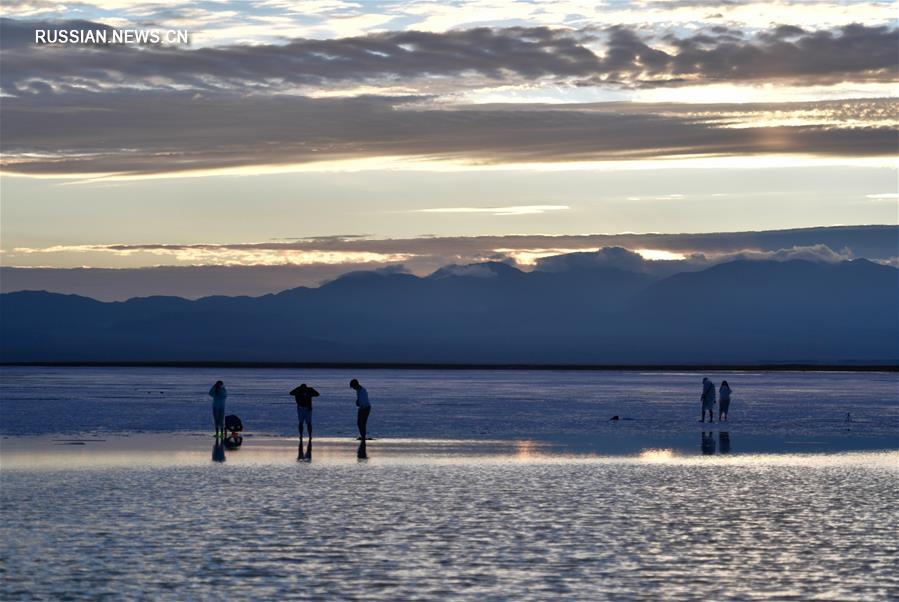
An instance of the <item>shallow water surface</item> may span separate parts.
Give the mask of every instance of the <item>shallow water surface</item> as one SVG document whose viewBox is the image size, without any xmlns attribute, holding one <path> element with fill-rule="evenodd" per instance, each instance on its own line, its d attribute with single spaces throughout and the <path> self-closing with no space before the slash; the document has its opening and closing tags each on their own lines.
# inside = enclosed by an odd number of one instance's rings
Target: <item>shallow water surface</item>
<svg viewBox="0 0 899 602">
<path fill-rule="evenodd" d="M 330 599 L 627 600 L 766 599 L 899 600 L 896 493 L 899 488 L 899 378 L 896 373 L 718 373 L 735 387 L 729 424 L 698 424 L 699 374 L 595 372 L 270 370 L 1 368 L 0 391 L 0 599 Z M 226 452 L 213 445 L 207 389 L 219 377 L 229 384 L 228 411 L 239 414 L 248 428 L 242 449 Z M 286 391 L 305 381 L 322 391 L 314 409 L 316 437 L 312 461 L 297 462 L 294 406 Z M 353 375 L 367 385 L 374 404 L 366 460 L 358 460 L 352 391 L 346 385 Z"/>
<path fill-rule="evenodd" d="M 367 387 L 374 406 L 368 429 L 373 436 L 442 439 L 528 439 L 626 437 L 699 433 L 699 401 L 702 373 L 680 372 L 425 370 L 356 370 L 168 368 L 76 368 L 0 367 L 0 435 L 20 435 L 213 430 L 208 389 L 219 378 L 228 385 L 227 412 L 239 414 L 249 432 L 288 435 L 296 433 L 295 404 L 287 392 L 303 381 L 316 387 L 322 395 L 314 401 L 314 422 L 318 435 L 355 436 L 354 393 L 348 386 L 349 378 L 358 377 Z M 795 372 L 708 373 L 716 384 L 727 378 L 734 390 L 728 429 L 734 437 L 756 436 L 777 437 L 782 441 L 821 436 L 844 440 L 871 437 L 892 437 L 899 448 L 899 373 Z M 836 444 L 823 449 L 858 448 Z M 616 414 L 625 420 L 609 421 Z"/>
<path fill-rule="evenodd" d="M 899 481 L 899 456 L 895 452 L 818 455 L 680 457 L 660 450 L 637 457 L 519 458 L 487 455 L 376 461 L 377 444 L 370 443 L 371 461 L 296 463 L 288 455 L 277 461 L 213 463 L 209 458 L 177 464 L 56 470 L 13 469 L 2 472 L 1 598 L 96 598 L 105 595 L 160 599 L 215 599 L 223 593 L 240 598 L 312 597 L 395 600 L 412 598 L 551 599 L 562 597 L 581 599 L 889 599 L 899 595 L 896 492 Z"/>
</svg>

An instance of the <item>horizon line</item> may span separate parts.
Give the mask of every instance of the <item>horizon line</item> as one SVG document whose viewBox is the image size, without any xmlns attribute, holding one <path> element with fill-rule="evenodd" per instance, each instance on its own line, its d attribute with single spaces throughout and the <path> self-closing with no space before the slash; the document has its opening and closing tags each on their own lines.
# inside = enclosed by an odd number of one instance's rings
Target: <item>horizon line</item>
<svg viewBox="0 0 899 602">
<path fill-rule="evenodd" d="M 881 363 L 867 361 L 863 363 L 831 363 L 825 364 L 801 362 L 773 362 L 726 364 L 689 363 L 685 364 L 579 364 L 563 363 L 559 364 L 545 363 L 432 363 L 386 362 L 264 362 L 242 361 L 164 361 L 46 361 L 0 362 L 0 367 L 101 367 L 120 368 L 135 367 L 158 368 L 207 368 L 310 369 L 407 370 L 488 370 L 527 371 L 533 370 L 546 371 L 648 371 L 659 372 L 677 370 L 694 372 L 699 371 L 728 371 L 735 372 L 758 371 L 780 372 L 793 371 L 828 372 L 899 372 L 899 363 L 892 360 L 885 360 Z"/>
</svg>

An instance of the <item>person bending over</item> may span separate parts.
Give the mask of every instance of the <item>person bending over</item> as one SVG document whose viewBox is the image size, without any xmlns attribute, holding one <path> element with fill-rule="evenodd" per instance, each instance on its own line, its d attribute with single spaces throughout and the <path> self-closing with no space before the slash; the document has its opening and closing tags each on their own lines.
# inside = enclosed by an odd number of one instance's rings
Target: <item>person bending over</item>
<svg viewBox="0 0 899 602">
<path fill-rule="evenodd" d="M 297 408 L 299 440 L 300 455 L 303 456 L 303 425 L 305 424 L 308 432 L 309 440 L 308 450 L 304 457 L 311 457 L 312 437 L 312 398 L 317 397 L 320 395 L 314 388 L 309 387 L 304 383 L 293 389 L 290 393 L 295 399 Z"/>
</svg>

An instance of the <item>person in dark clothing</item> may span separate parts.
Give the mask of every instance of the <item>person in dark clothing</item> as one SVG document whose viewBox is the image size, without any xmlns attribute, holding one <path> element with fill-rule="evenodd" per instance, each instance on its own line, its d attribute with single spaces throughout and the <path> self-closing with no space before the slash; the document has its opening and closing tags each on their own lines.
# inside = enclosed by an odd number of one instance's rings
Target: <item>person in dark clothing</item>
<svg viewBox="0 0 899 602">
<path fill-rule="evenodd" d="M 732 391 L 727 381 L 723 380 L 719 390 L 719 423 L 728 419 L 729 407 L 731 399 L 731 395 Z"/>
<path fill-rule="evenodd" d="M 701 397 L 701 422 L 705 422 L 705 414 L 708 413 L 709 423 L 713 423 L 713 416 L 714 406 L 716 402 L 716 393 L 714 384 L 709 379 L 704 377 L 702 380 L 703 389 Z"/>
<path fill-rule="evenodd" d="M 304 383 L 293 389 L 290 393 L 296 401 L 298 421 L 299 443 L 300 455 L 302 455 L 303 443 L 303 426 L 305 422 L 308 431 L 309 439 L 308 451 L 305 455 L 306 458 L 311 458 L 312 437 L 312 398 L 317 397 L 320 395 L 314 388 L 309 387 Z"/>
<path fill-rule="evenodd" d="M 358 452 L 358 457 L 362 458 L 366 457 L 367 421 L 371 411 L 371 405 L 367 390 L 361 385 L 357 379 L 352 379 L 349 386 L 356 391 L 357 420 L 357 427 L 359 431 L 359 436 L 360 444 Z"/>
</svg>

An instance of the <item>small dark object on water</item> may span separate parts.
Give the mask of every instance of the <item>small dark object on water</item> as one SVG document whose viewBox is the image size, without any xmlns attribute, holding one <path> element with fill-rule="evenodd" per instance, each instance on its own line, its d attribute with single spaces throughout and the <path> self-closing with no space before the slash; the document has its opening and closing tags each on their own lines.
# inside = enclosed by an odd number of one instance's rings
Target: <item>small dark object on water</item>
<svg viewBox="0 0 899 602">
<path fill-rule="evenodd" d="M 611 421 L 616 421 L 620 420 L 620 417 L 617 415 L 616 415 L 609 419 Z"/>
</svg>

